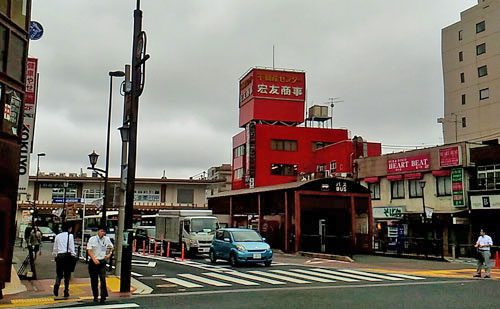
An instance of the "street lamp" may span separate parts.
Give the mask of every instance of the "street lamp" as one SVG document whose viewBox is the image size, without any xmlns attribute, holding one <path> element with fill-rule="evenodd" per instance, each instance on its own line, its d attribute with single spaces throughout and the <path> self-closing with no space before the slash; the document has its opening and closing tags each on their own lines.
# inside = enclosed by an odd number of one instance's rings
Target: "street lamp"
<svg viewBox="0 0 500 309">
<path fill-rule="evenodd" d="M 38 179 L 40 171 L 39 166 L 40 161 L 40 157 L 42 157 L 46 156 L 46 153 L 42 152 L 37 154 L 37 166 L 35 182 L 33 194 L 33 206 L 32 223 L 32 227 L 36 226 L 35 225 L 35 217 L 37 214 L 36 208 L 37 206 L 36 201 L 39 197 L 39 187 L 36 196 L 35 193 L 36 189 L 37 191 L 38 183 Z"/>
<path fill-rule="evenodd" d="M 63 222 L 64 224 L 67 220 L 67 215 L 66 198 L 67 189 L 69 185 L 70 184 L 66 181 L 64 181 L 63 184 L 64 189 L 63 198 L 63 211 L 64 215 L 63 218 Z"/>
<path fill-rule="evenodd" d="M 90 164 L 92 166 L 87 168 L 93 171 L 99 176 L 104 179 L 104 199 L 102 207 L 102 212 L 101 225 L 103 226 L 107 226 L 106 223 L 106 210 L 108 198 L 107 191 L 107 181 L 108 175 L 107 171 L 96 167 L 95 166 L 97 163 L 99 156 L 94 150 L 93 152 L 88 155 Z"/>
<path fill-rule="evenodd" d="M 454 116 L 454 120 L 449 120 L 445 117 L 444 119 L 443 117 L 437 118 L 437 123 L 443 124 L 447 121 L 450 122 L 454 122 L 455 126 L 455 142 L 458 142 L 458 117 L 456 113 L 450 113 L 451 116 Z"/>
<path fill-rule="evenodd" d="M 423 215 L 422 222 L 424 225 L 424 248 L 425 256 L 427 256 L 428 242 L 428 238 L 426 224 L 425 226 L 426 221 L 426 217 L 425 198 L 424 190 L 426 183 L 426 181 L 424 180 L 420 180 L 419 183 L 421 190 L 422 195 Z"/>
</svg>

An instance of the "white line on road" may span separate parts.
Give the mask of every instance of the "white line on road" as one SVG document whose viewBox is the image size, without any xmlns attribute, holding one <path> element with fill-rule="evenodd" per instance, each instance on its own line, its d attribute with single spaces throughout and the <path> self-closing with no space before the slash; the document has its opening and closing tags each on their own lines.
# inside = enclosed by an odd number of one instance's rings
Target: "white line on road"
<svg viewBox="0 0 500 309">
<path fill-rule="evenodd" d="M 257 286 L 261 284 L 257 283 L 241 279 L 232 277 L 226 275 L 215 273 L 203 273 L 203 275 L 205 275 L 216 278 L 231 282 L 247 286 Z"/>
<path fill-rule="evenodd" d="M 288 276 L 297 277 L 303 279 L 308 280 L 325 283 L 330 283 L 335 282 L 334 280 L 324 279 L 326 278 L 321 278 L 318 276 L 312 276 L 304 274 L 281 270 L 271 270 L 271 272 L 272 272 Z"/>
<path fill-rule="evenodd" d="M 179 276 L 190 279 L 196 281 L 200 282 L 214 286 L 220 287 L 225 286 L 231 286 L 231 284 L 229 284 L 217 281 L 202 277 L 192 274 L 179 274 Z"/>
<path fill-rule="evenodd" d="M 267 273 L 262 271 L 248 271 L 251 273 L 263 276 L 265 276 L 273 278 L 280 280 L 286 281 L 294 283 L 303 284 L 305 284 L 312 283 L 307 281 L 289 277 L 271 273 Z"/>
<path fill-rule="evenodd" d="M 380 279 L 363 276 L 352 274 L 335 271 L 320 268 L 316 268 L 315 271 L 317 271 L 340 276 L 353 278 L 362 280 L 374 282 L 379 281 L 383 281 Z"/>
<path fill-rule="evenodd" d="M 427 279 L 422 277 L 413 276 L 402 274 L 388 274 L 388 275 L 402 278 L 416 280 L 422 280 Z"/>
<path fill-rule="evenodd" d="M 98 309 L 111 309 L 130 308 L 134 308 L 141 307 L 137 304 L 133 303 L 121 303 L 123 304 L 119 304 L 101 305 L 83 306 L 77 308 L 83 308 L 83 309 L 87 308 Z M 61 308 L 58 309 L 66 309 L 75 308 L 73 307 L 65 307 Z"/>
<path fill-rule="evenodd" d="M 328 274 L 324 273 L 316 272 L 308 270 L 300 269 L 290 269 L 293 271 L 316 276 L 331 279 L 347 282 L 357 282 L 360 280 L 355 279 L 338 276 L 332 274 Z"/>
<path fill-rule="evenodd" d="M 167 275 L 164 274 L 153 274 L 152 277 L 163 277 Z"/>
<path fill-rule="evenodd" d="M 225 273 L 241 277 L 252 280 L 268 283 L 274 285 L 287 284 L 284 282 L 278 281 L 271 279 L 260 277 L 245 273 L 234 271 L 230 272 Z"/>
<path fill-rule="evenodd" d="M 142 277 L 143 275 L 138 273 L 132 272 L 131 271 L 131 275 L 138 277 Z"/>
<path fill-rule="evenodd" d="M 402 281 L 405 279 L 386 276 L 379 274 L 365 272 L 351 269 L 340 269 L 339 271 L 345 272 L 358 275 L 367 276 L 375 278 L 393 281 Z"/>
<path fill-rule="evenodd" d="M 162 278 L 162 280 L 178 285 L 188 288 L 199 288 L 204 286 L 196 284 L 180 279 L 176 278 Z"/>
</svg>

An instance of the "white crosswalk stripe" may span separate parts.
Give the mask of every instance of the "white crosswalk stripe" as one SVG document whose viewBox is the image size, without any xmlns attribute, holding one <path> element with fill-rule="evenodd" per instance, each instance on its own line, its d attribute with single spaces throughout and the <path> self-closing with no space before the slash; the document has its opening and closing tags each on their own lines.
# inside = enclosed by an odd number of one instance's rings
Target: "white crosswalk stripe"
<svg viewBox="0 0 500 309">
<path fill-rule="evenodd" d="M 364 276 L 363 276 L 352 274 L 336 271 L 331 270 L 327 269 L 318 268 L 313 270 L 318 271 L 330 274 L 357 279 L 374 282 L 381 281 L 383 280 L 375 278 Z"/>
<path fill-rule="evenodd" d="M 402 278 L 406 279 L 417 280 L 423 280 L 426 278 L 421 277 L 413 276 L 402 274 L 388 274 L 388 275 Z"/>
<path fill-rule="evenodd" d="M 122 303 L 120 304 L 116 304 L 100 305 L 82 306 L 76 308 L 80 308 L 84 309 L 86 308 L 93 309 L 112 309 L 131 308 L 136 308 L 140 307 L 138 304 L 134 303 Z M 59 307 L 59 309 L 67 309 L 74 308 L 76 307 Z"/>
<path fill-rule="evenodd" d="M 298 273 L 288 271 L 280 270 L 271 270 L 271 272 L 272 272 L 288 276 L 296 277 L 307 280 L 325 283 L 329 283 L 336 282 L 333 280 L 322 278 L 318 276 L 314 276 Z"/>
<path fill-rule="evenodd" d="M 199 282 L 214 286 L 221 287 L 226 286 L 224 287 L 231 286 L 231 284 L 225 283 L 210 279 L 199 276 L 192 274 L 179 274 L 179 276 L 193 280 Z"/>
<path fill-rule="evenodd" d="M 357 282 L 360 280 L 345 277 L 337 276 L 336 275 L 323 273 L 311 271 L 310 270 L 298 269 L 291 269 L 292 271 L 321 277 L 325 278 L 332 279 L 340 281 L 349 282 Z"/>
<path fill-rule="evenodd" d="M 263 276 L 265 276 L 273 278 L 280 280 L 286 281 L 294 283 L 302 284 L 306 284 L 311 283 L 311 282 L 303 280 L 290 277 L 276 274 L 263 272 L 264 271 L 248 271 L 251 273 Z"/>
<path fill-rule="evenodd" d="M 162 280 L 178 285 L 188 288 L 199 288 L 204 286 L 196 284 L 180 279 L 176 278 L 162 278 Z"/>
<path fill-rule="evenodd" d="M 225 273 L 228 274 L 233 275 L 256 281 L 258 281 L 274 285 L 278 285 L 285 284 L 287 283 L 275 280 L 257 276 L 246 273 L 234 271 L 232 272 Z"/>
<path fill-rule="evenodd" d="M 387 276 L 379 274 L 371 273 L 350 269 L 340 269 L 340 271 L 358 275 L 367 276 L 375 278 L 387 280 L 392 281 L 401 281 L 405 279 Z"/>
<path fill-rule="evenodd" d="M 247 280 L 236 278 L 221 274 L 217 273 L 204 273 L 202 274 L 208 276 L 212 277 L 226 281 L 235 283 L 247 286 L 257 286 L 261 284 L 254 282 L 252 282 Z"/>
</svg>

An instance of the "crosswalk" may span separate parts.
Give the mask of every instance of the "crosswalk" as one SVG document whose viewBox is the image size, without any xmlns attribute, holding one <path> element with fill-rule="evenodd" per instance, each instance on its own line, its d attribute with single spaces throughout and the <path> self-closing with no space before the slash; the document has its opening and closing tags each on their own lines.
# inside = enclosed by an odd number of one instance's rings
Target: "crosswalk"
<svg viewBox="0 0 500 309">
<path fill-rule="evenodd" d="M 310 268 L 292 268 L 282 269 L 250 270 L 245 272 L 236 270 L 228 271 L 223 273 L 210 271 L 196 274 L 190 273 L 182 273 L 178 274 L 174 277 L 158 277 L 158 279 L 168 282 L 174 287 L 178 287 L 190 289 L 209 287 L 216 287 L 214 288 L 237 286 L 255 287 L 263 285 L 281 285 L 294 284 L 305 285 L 315 283 L 320 283 L 331 284 L 339 282 L 343 283 L 374 282 L 387 282 L 423 280 L 427 278 L 412 275 L 398 274 L 389 274 L 375 273 L 356 269 Z"/>
</svg>

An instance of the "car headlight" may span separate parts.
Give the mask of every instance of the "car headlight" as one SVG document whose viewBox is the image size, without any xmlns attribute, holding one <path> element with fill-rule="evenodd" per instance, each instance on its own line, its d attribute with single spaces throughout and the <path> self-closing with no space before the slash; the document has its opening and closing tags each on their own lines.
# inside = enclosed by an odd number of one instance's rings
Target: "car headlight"
<svg viewBox="0 0 500 309">
<path fill-rule="evenodd" d="M 198 246 L 198 241 L 196 240 L 190 240 L 190 245 L 193 246 Z"/>
<path fill-rule="evenodd" d="M 239 244 L 237 246 L 236 244 L 236 249 L 239 251 L 246 251 L 246 249 L 243 245 Z"/>
</svg>

